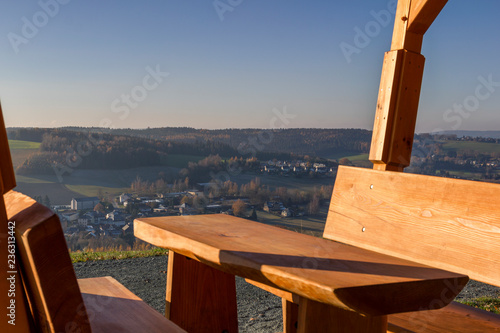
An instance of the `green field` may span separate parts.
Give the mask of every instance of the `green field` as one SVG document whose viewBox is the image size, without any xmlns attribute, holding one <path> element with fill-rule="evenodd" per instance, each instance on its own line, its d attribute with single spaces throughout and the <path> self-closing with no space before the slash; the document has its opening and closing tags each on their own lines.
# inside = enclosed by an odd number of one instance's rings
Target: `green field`
<svg viewBox="0 0 500 333">
<path fill-rule="evenodd" d="M 479 180 L 484 181 L 483 174 L 481 173 L 477 173 L 461 171 L 449 170 L 445 170 L 447 171 L 453 176 L 457 176 L 466 179 L 475 180 Z"/>
<path fill-rule="evenodd" d="M 358 161 L 368 161 L 369 155 L 370 154 L 360 154 L 356 155 L 344 156 L 344 157 L 349 159 L 349 160 L 353 162 Z"/>
<path fill-rule="evenodd" d="M 9 146 L 11 150 L 16 149 L 37 149 L 40 147 L 40 143 L 39 142 L 35 142 L 18 140 L 8 140 Z"/>
<path fill-rule="evenodd" d="M 338 152 L 325 156 L 321 156 L 323 157 L 332 160 L 340 160 L 340 159 L 345 157 L 351 159 L 352 156 L 352 158 L 361 157 L 365 155 L 368 156 L 368 154 L 360 154 L 356 152 L 351 152 L 341 151 L 343 152 Z"/>
<path fill-rule="evenodd" d="M 17 140 L 9 140 L 9 145 L 11 153 L 12 160 L 14 168 L 16 168 L 25 162 L 28 157 L 35 152 L 39 151 L 40 143 L 36 142 L 25 141 Z"/>
<path fill-rule="evenodd" d="M 229 175 L 229 180 L 235 182 L 239 185 L 250 183 L 254 179 L 257 177 L 260 178 L 262 185 L 266 185 L 272 188 L 281 187 L 286 187 L 289 189 L 297 189 L 303 191 L 311 191 L 316 187 L 320 187 L 323 185 L 334 185 L 334 177 L 320 178 L 315 178 L 311 179 L 307 177 L 299 178 L 292 176 L 287 177 L 275 175 L 260 174 L 254 173 L 243 173 L 235 176 Z"/>
<path fill-rule="evenodd" d="M 322 207 L 319 214 L 314 216 L 290 217 L 282 217 L 271 214 L 264 211 L 257 211 L 257 215 L 259 222 L 271 225 L 285 228 L 291 230 L 319 237 L 321 237 L 326 222 L 326 218 L 328 210 L 326 207 Z"/>
<path fill-rule="evenodd" d="M 108 194 L 113 196 L 117 196 L 124 192 L 126 192 L 131 189 L 128 187 L 107 187 L 92 185 L 65 185 L 67 189 L 71 191 L 79 194 L 85 197 L 91 197 L 99 195 L 99 190 L 104 195 Z"/>
<path fill-rule="evenodd" d="M 170 154 L 161 162 L 165 165 L 169 167 L 183 168 L 187 167 L 189 162 L 197 162 L 206 157 L 207 156 L 189 155 Z"/>
<path fill-rule="evenodd" d="M 471 150 L 480 153 L 500 153 L 500 144 L 483 142 L 463 141 L 453 141 L 444 143 L 443 148 L 446 151 L 464 151 Z"/>
<path fill-rule="evenodd" d="M 32 177 L 20 175 L 16 175 L 16 181 L 19 183 L 41 184 L 47 184 L 54 183 L 56 179 L 52 180 L 48 179 L 48 177 L 46 178 Z"/>
</svg>

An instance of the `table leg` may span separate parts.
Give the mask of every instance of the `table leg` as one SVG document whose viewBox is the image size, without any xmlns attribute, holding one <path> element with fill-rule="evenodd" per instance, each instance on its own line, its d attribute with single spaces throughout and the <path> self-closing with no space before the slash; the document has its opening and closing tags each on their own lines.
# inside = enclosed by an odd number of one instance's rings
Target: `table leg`
<svg viewBox="0 0 500 333">
<path fill-rule="evenodd" d="M 371 317 L 363 316 L 355 312 L 348 311 L 301 297 L 299 303 L 298 333 L 335 332 L 366 333 L 366 332 L 375 333 L 383 333 L 387 332 L 387 316 L 381 316 Z"/>
<path fill-rule="evenodd" d="M 170 251 L 169 254 L 167 276 L 166 307 L 166 317 L 190 333 L 202 332 L 229 333 L 238 332 L 236 296 L 235 277 L 206 265 L 198 261 Z"/>
<path fill-rule="evenodd" d="M 298 311 L 298 305 L 282 297 L 283 324 L 284 333 L 297 333 Z"/>
</svg>

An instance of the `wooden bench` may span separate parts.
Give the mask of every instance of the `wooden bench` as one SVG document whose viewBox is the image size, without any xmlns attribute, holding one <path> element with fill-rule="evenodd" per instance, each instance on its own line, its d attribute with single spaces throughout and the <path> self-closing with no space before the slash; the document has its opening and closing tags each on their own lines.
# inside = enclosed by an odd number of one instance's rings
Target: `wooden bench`
<svg viewBox="0 0 500 333">
<path fill-rule="evenodd" d="M 465 274 L 474 279 L 500 287 L 500 185 L 494 184 L 376 170 L 340 167 L 334 189 L 323 237 L 335 241 L 431 266 Z M 389 332 L 500 332 L 500 315 L 454 303 L 439 310 L 423 311 L 389 315 Z M 298 295 L 248 280 L 246 280 L 283 298 L 284 332 L 295 332 L 299 299 Z M 429 308 L 437 307 L 450 301 L 452 296 L 444 291 L 442 295 Z"/>
<path fill-rule="evenodd" d="M 156 245 L 171 248 L 173 252 L 169 259 L 169 274 L 167 289 L 167 316 L 183 327 L 196 328 L 204 313 L 196 314 L 192 305 L 212 299 L 210 309 L 235 315 L 233 281 L 227 274 L 243 276 L 256 285 L 283 298 L 283 315 L 285 332 L 316 332 L 337 325 L 350 332 L 378 331 L 383 325 L 384 314 L 389 314 L 387 328 L 388 332 L 500 332 L 500 316 L 456 303 L 450 304 L 464 285 L 463 275 L 467 275 L 476 280 L 500 286 L 500 185 L 395 172 L 347 167 L 339 167 L 323 239 L 316 238 L 225 215 L 210 215 L 139 219 L 135 221 L 136 236 Z M 333 318 L 348 317 L 345 310 L 359 312 L 361 316 L 352 315 L 347 327 L 337 322 Z M 462 273 L 455 275 L 432 268 Z M 421 301 L 432 292 L 436 297 Z M 207 288 L 214 294 L 207 298 Z M 424 297 L 417 301 L 416 294 Z"/>
<path fill-rule="evenodd" d="M 500 286 L 500 185 L 494 184 L 340 166 L 324 233 L 325 239 L 349 245 L 353 249 L 363 249 L 420 264 L 464 274 L 476 280 Z M 258 285 L 282 297 L 286 333 L 295 331 L 295 323 L 300 310 L 296 304 L 302 302 L 304 298 L 331 304 L 341 308 L 376 314 L 374 310 L 363 309 L 360 305 L 366 297 L 380 297 L 376 307 L 383 311 L 390 304 L 394 304 L 393 313 L 410 301 L 411 294 L 399 298 L 381 283 L 377 287 L 362 286 L 363 292 L 354 293 L 356 279 L 372 279 L 376 271 L 383 275 L 407 277 L 417 273 L 411 264 L 391 264 L 366 257 L 361 260 L 345 248 L 311 240 L 312 237 L 300 234 L 293 235 L 269 226 L 236 222 L 238 218 L 214 215 L 140 219 L 135 221 L 136 236 L 159 246 L 167 246 L 178 253 L 229 273 L 256 280 Z M 444 308 L 440 310 L 421 311 L 389 315 L 389 332 L 500 332 L 500 316 L 456 303 L 446 307 L 464 285 L 457 279 L 454 284 L 441 289 L 436 298 L 418 310 Z M 323 277 L 326 271 L 339 269 L 335 261 L 339 259 L 345 261 L 345 278 L 337 274 L 326 283 Z M 349 301 L 328 300 L 323 291 L 330 289 L 340 298 L 345 295 L 346 289 L 350 291 Z M 352 257 L 351 261 L 335 256 L 345 252 Z"/>
<path fill-rule="evenodd" d="M 185 332 L 145 303 L 112 277 L 88 278 L 77 281 L 59 219 L 51 210 L 20 193 L 9 191 L 4 197 L 8 220 L 15 221 L 16 245 L 20 256 L 22 275 L 33 320 L 31 324 L 33 331 L 51 332 Z"/>
</svg>

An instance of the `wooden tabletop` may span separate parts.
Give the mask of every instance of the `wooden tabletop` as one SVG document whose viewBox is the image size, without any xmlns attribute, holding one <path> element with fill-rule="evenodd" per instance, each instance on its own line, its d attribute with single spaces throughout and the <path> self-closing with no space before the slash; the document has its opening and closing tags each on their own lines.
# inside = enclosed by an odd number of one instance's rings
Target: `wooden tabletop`
<svg viewBox="0 0 500 333">
<path fill-rule="evenodd" d="M 147 218 L 142 218 L 134 220 L 134 232 L 135 236 L 154 245 L 168 249 L 229 273 L 247 278 L 300 295 L 309 299 L 368 315 L 380 315 L 444 307 L 458 294 L 468 281 L 467 276 L 438 269 L 397 258 L 319 238 L 306 235 L 227 215 L 196 215 Z"/>
</svg>

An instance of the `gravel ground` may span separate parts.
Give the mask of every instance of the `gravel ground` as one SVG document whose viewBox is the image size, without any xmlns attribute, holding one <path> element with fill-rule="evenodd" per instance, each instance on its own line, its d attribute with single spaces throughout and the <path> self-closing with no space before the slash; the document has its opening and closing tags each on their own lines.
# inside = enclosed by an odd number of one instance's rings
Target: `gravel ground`
<svg viewBox="0 0 500 333">
<path fill-rule="evenodd" d="M 113 277 L 163 315 L 165 307 L 164 301 L 166 284 L 167 256 L 114 260 L 94 261 L 75 263 L 74 267 L 78 278 L 109 276 Z M 243 333 L 266 332 L 279 332 L 283 330 L 282 323 L 281 300 L 277 297 L 247 283 L 242 279 L 238 277 L 236 279 L 238 310 L 239 331 Z M 482 296 L 500 297 L 500 288 L 494 287 L 475 281 L 471 281 L 457 298 L 461 300 L 475 298 Z"/>
</svg>

